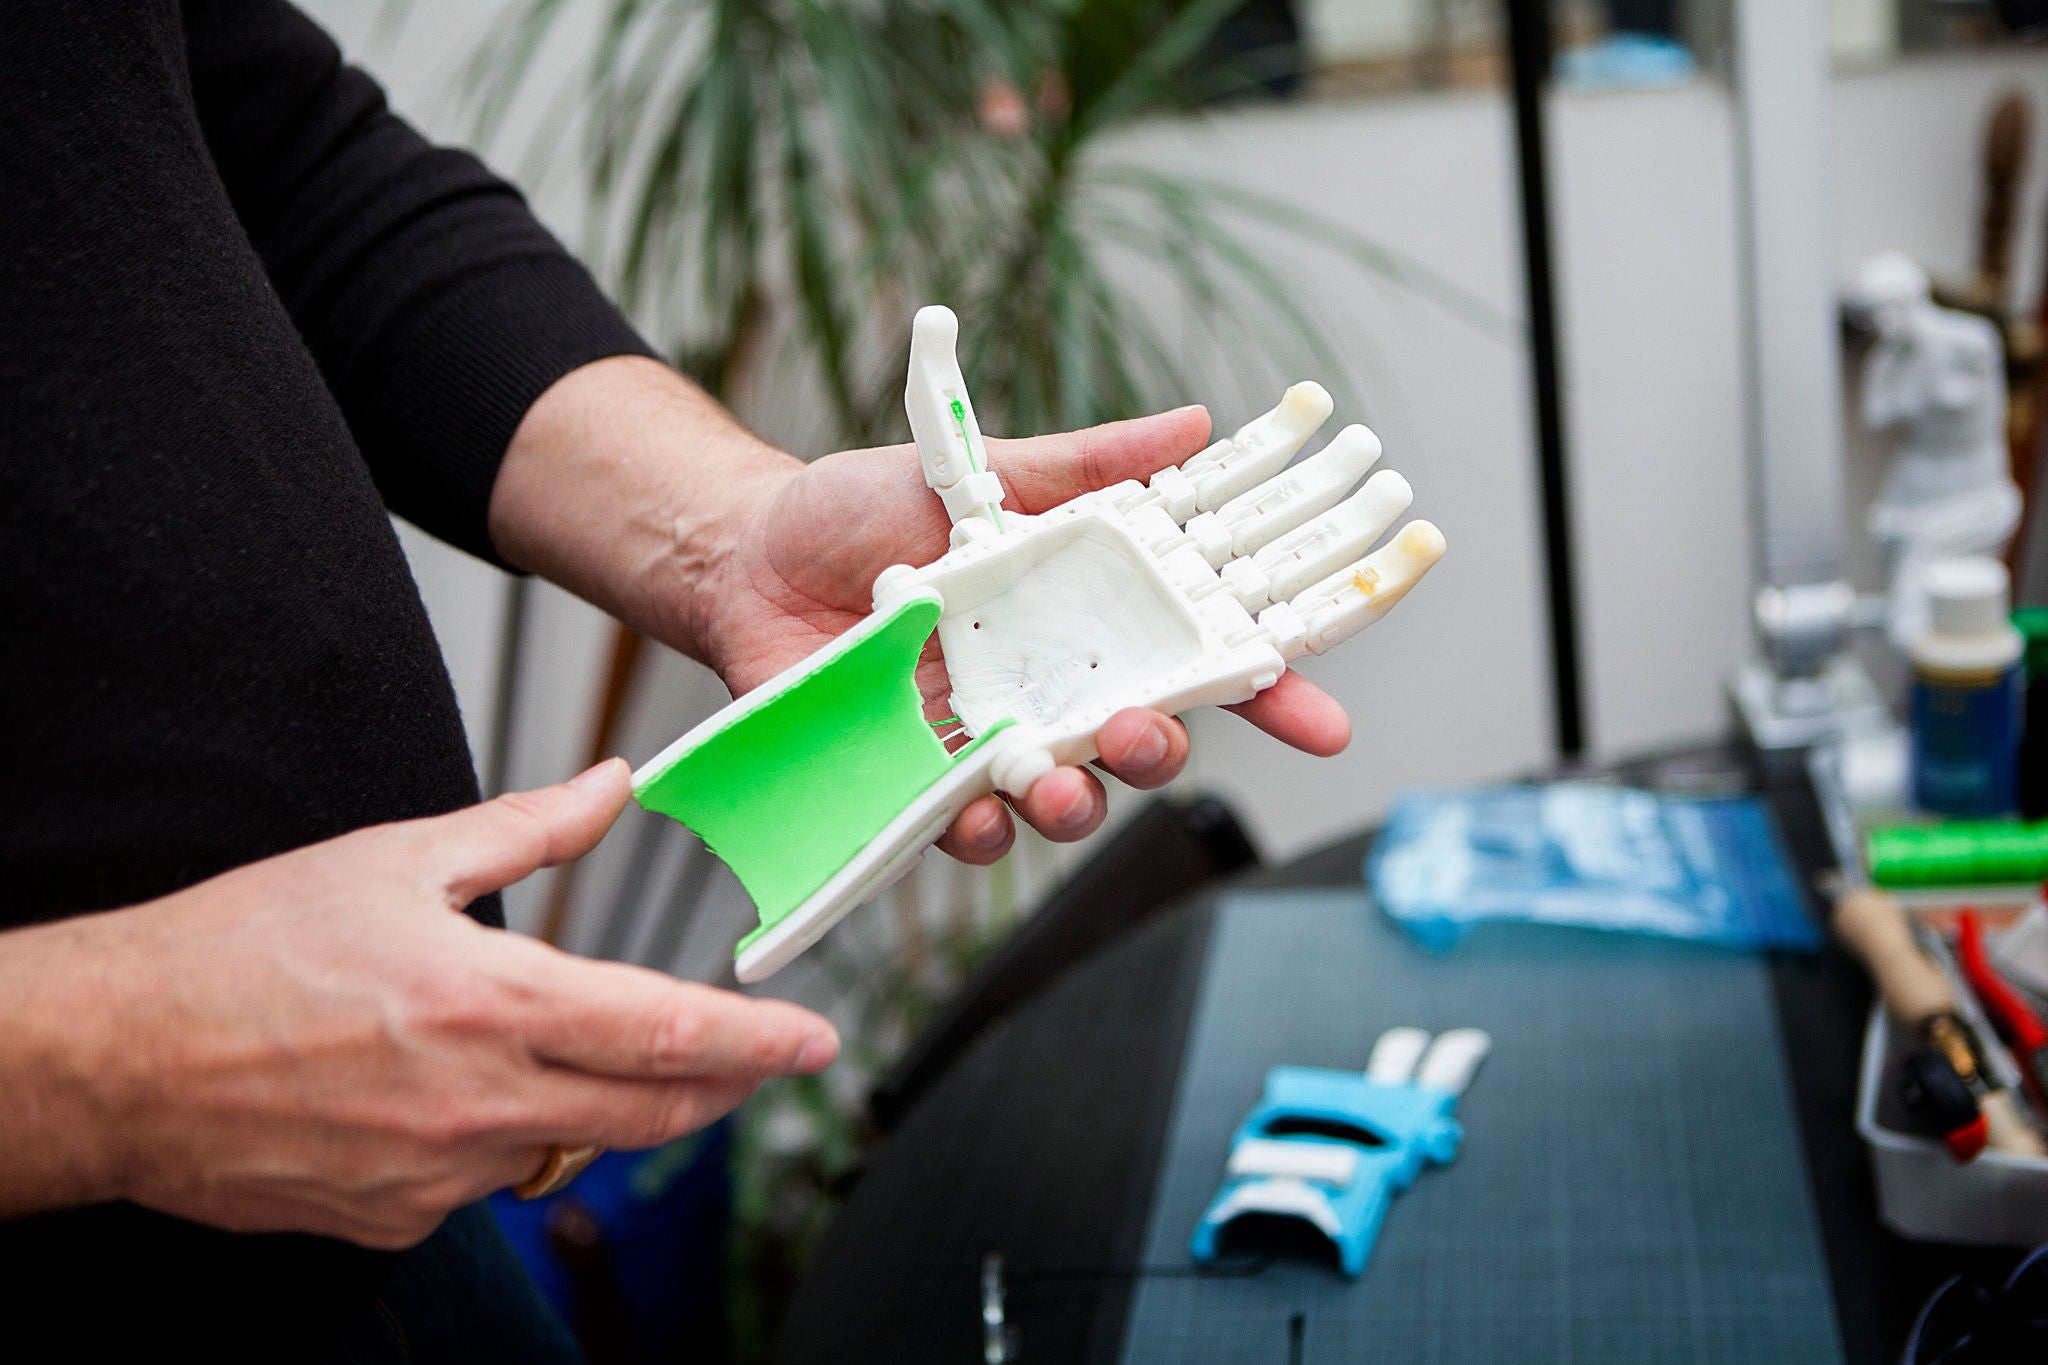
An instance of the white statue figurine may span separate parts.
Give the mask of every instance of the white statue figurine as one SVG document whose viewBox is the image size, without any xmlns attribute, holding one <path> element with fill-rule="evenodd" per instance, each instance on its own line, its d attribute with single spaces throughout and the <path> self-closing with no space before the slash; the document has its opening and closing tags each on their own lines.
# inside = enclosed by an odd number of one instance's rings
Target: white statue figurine
<svg viewBox="0 0 2048 1365">
<path fill-rule="evenodd" d="M 1922 576 L 1929 562 L 1954 555 L 2002 555 L 2021 518 L 2021 493 L 2010 476 L 2006 442 L 2007 400 L 2001 338 L 1993 323 L 1977 315 L 1935 305 L 1925 271 L 1903 254 L 1887 253 L 1871 258 L 1856 273 L 1845 298 L 1849 310 L 1877 334 L 1863 372 L 1862 417 L 1874 431 L 1902 425 L 1904 442 L 1868 515 L 1867 526 L 1891 576 L 1887 634 L 1903 648 L 1926 629 L 1928 609 Z"/>
</svg>

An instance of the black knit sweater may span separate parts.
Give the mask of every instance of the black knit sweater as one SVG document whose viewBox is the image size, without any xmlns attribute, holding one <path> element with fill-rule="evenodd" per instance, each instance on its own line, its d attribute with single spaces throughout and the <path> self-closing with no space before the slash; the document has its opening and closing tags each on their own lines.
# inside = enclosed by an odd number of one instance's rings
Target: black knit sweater
<svg viewBox="0 0 2048 1365">
<path fill-rule="evenodd" d="M 453 693 L 386 509 L 487 558 L 486 508 L 497 466 L 520 417 L 549 383 L 584 362 L 646 347 L 510 189 L 466 155 L 431 147 L 386 109 L 380 91 L 283 0 L 6 0 L 0 7 L 0 735 L 0 927 L 146 901 L 241 864 L 373 823 L 448 811 L 478 798 Z M 272 1358 L 298 1358 L 289 1342 L 361 1309 L 385 1282 L 387 1259 L 306 1238 L 235 1238 L 115 1206 L 0 1225 L 0 1356 L 11 1354 L 24 1312 L 57 1320 L 58 1289 L 91 1280 L 110 1305 L 144 1288 L 186 1302 L 227 1339 L 256 1322 Z"/>
</svg>

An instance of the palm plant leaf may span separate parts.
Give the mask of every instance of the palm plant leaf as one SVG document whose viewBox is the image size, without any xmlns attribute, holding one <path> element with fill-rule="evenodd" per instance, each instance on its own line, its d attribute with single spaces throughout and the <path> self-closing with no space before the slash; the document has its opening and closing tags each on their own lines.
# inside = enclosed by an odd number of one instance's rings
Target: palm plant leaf
<svg viewBox="0 0 2048 1365">
<path fill-rule="evenodd" d="M 1498 335 L 1511 331 L 1495 310 L 1442 276 L 1330 218 L 1247 190 L 1120 163 L 1101 154 L 1103 141 L 1139 119 L 1184 107 L 1232 73 L 1197 61 L 1242 0 L 584 0 L 604 7 L 581 94 L 589 256 L 633 311 L 702 379 L 724 394 L 765 309 L 797 343 L 776 360 L 816 374 L 840 440 L 868 440 L 901 431 L 894 394 L 901 316 L 929 298 L 951 302 L 964 318 L 963 352 L 992 428 L 1019 431 L 1105 420 L 1181 396 L 1180 367 L 1109 252 L 1138 251 L 1157 263 L 1207 335 L 1249 339 L 1286 360 L 1341 379 L 1345 350 L 1232 220 L 1320 245 Z M 528 0 L 470 69 L 479 133 L 494 132 L 574 0 Z M 1000 93 L 1027 107 L 1025 130 L 993 126 L 980 102 Z"/>
</svg>

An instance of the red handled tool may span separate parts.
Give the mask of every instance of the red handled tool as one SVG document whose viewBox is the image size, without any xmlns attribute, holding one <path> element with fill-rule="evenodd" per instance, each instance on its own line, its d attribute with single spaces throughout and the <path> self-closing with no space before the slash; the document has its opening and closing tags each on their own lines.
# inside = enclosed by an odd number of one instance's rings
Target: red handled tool
<svg viewBox="0 0 2048 1365">
<path fill-rule="evenodd" d="M 1890 1014 L 1938 1058 L 1913 1061 L 1902 1077 L 1902 1091 L 1919 1121 L 1933 1125 L 1958 1161 L 1968 1161 L 1984 1147 L 2027 1156 L 2048 1156 L 2048 1146 L 2022 1115 L 2013 1097 L 1986 1072 L 1977 1038 L 1957 1011 L 1957 1000 L 1948 975 L 1916 944 L 1906 912 L 1893 896 L 1871 887 L 1846 892 L 1837 902 L 1833 924 L 1836 935 L 1863 960 Z M 1947 1072 L 1962 1082 L 1980 1111 L 1974 1118 L 1953 1103 Z"/>
<path fill-rule="evenodd" d="M 1982 922 L 1973 910 L 1964 910 L 1957 918 L 1957 961 L 1969 985 L 1982 1004 L 1995 1027 L 2013 1048 L 2036 1102 L 2048 1109 L 2048 1025 L 2024 998 L 2007 983 L 1992 966 L 1984 944 Z"/>
</svg>

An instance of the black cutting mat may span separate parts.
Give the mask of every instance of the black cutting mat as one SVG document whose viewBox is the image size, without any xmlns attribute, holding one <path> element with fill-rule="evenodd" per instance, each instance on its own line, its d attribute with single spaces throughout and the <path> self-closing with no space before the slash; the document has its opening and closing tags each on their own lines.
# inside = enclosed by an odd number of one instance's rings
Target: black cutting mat
<svg viewBox="0 0 2048 1365">
<path fill-rule="evenodd" d="M 1290 1257 L 1247 1279 L 1147 1277 L 1132 1298 L 1124 1361 L 1369 1362 L 1557 1362 L 1561 1365 L 1829 1365 L 1842 1359 L 1776 1029 L 1768 972 L 1759 959 L 1713 948 L 1581 931 L 1494 926 L 1438 958 L 1416 948 L 1354 892 L 1237 895 L 1221 904 L 1155 1193 L 1144 1262 L 1185 1266 L 1187 1240 L 1221 1175 L 1230 1133 L 1278 1062 L 1360 1069 L 1377 1035 L 1390 1025 L 1481 1026 L 1494 1036 L 1494 1050 L 1460 1107 L 1467 1141 L 1453 1166 L 1426 1173 L 1392 1209 L 1363 1280 L 1350 1284 L 1330 1265 Z M 1290 1343 L 1290 1320 L 1300 1315 L 1299 1348 Z"/>
</svg>

